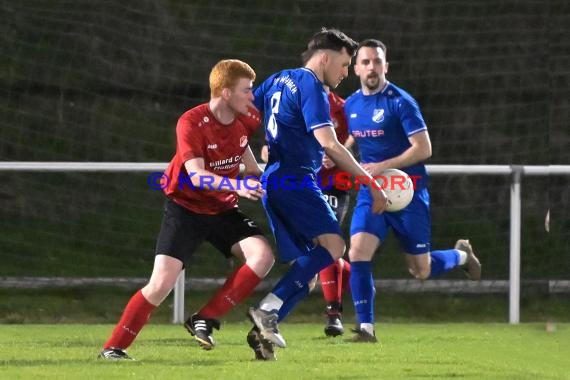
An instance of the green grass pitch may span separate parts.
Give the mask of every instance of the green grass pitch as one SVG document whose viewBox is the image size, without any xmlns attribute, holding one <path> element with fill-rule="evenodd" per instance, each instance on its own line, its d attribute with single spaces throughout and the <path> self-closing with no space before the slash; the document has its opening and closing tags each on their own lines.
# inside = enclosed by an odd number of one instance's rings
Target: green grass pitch
<svg viewBox="0 0 570 380">
<path fill-rule="evenodd" d="M 261 362 L 253 360 L 253 354 L 244 341 L 250 325 L 233 321 L 222 326 L 222 330 L 214 332 L 218 344 L 213 351 L 203 351 L 181 326 L 151 323 L 143 330 L 128 352 L 138 360 L 134 362 L 109 362 L 96 359 L 100 346 L 112 329 L 112 325 L 59 324 L 55 325 L 0 325 L 0 379 L 289 379 L 533 379 L 570 379 L 570 324 L 559 324 L 548 330 L 543 323 L 517 325 L 461 323 L 447 324 L 379 324 L 377 334 L 382 342 L 378 344 L 346 342 L 347 337 L 328 338 L 323 335 L 321 324 L 296 323 L 282 324 L 281 329 L 288 342 L 288 347 L 277 351 L 278 360 L 274 362 Z"/>
</svg>

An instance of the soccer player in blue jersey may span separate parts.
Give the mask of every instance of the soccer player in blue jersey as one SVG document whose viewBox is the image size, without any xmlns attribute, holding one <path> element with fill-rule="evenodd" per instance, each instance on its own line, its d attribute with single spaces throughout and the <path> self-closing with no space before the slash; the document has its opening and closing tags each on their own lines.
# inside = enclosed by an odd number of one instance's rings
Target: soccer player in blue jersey
<svg viewBox="0 0 570 380">
<path fill-rule="evenodd" d="M 459 239 L 453 249 L 431 251 L 431 223 L 429 209 L 428 177 L 423 161 L 431 156 L 431 144 L 427 128 L 417 103 L 412 96 L 386 79 L 388 68 L 385 45 L 378 40 L 368 39 L 358 45 L 354 67 L 362 87 L 346 100 L 345 111 L 349 126 L 349 132 L 359 148 L 363 167 L 374 177 L 389 168 L 398 168 L 416 178 L 414 195 L 410 204 L 401 211 L 374 215 L 368 211 L 372 200 L 369 188 L 360 188 L 351 223 L 351 238 L 349 256 L 351 263 L 351 274 L 350 283 L 357 320 L 357 329 L 352 341 L 376 342 L 374 327 L 374 297 L 375 293 L 371 262 L 375 252 L 391 228 L 397 236 L 411 274 L 421 280 L 439 276 L 456 267 L 463 268 L 470 280 L 480 280 L 481 266 L 468 240 Z"/>
<path fill-rule="evenodd" d="M 266 297 L 255 307 L 250 308 L 248 313 L 255 326 L 247 337 L 251 347 L 254 334 L 280 347 L 285 347 L 286 343 L 278 329 L 278 324 L 308 292 L 308 282 L 320 271 L 344 255 L 345 247 L 338 221 L 317 184 L 317 173 L 321 166 L 324 153 L 333 160 L 338 167 L 354 176 L 362 175 L 372 183 L 374 179 L 357 163 L 345 147 L 337 140 L 331 119 L 328 97 L 323 85 L 328 85 L 332 90 L 346 77 L 357 43 L 339 30 L 324 28 L 312 37 L 302 57 L 306 67 L 281 71 L 267 78 L 254 92 L 254 105 L 264 113 L 267 143 L 269 148 L 269 160 L 262 178 L 262 183 L 266 193 L 262 200 L 276 241 L 280 260 L 293 263 L 287 272 Z M 374 214 L 384 212 L 387 198 L 377 182 L 376 189 L 371 191 L 370 211 Z"/>
<path fill-rule="evenodd" d="M 345 334 L 342 322 L 342 303 L 343 295 L 349 291 L 350 262 L 341 258 L 331 265 L 320 271 L 318 277 L 326 304 L 326 319 L 324 331 L 325 335 L 334 337 Z M 338 188 L 342 186 L 335 177 L 342 172 L 325 154 L 321 168 L 318 173 L 318 182 L 340 225 L 344 226 L 350 203 L 350 191 Z M 328 86 L 324 86 L 327 92 L 330 105 L 330 113 L 337 139 L 346 147 L 351 148 L 345 144 L 349 137 L 348 127 L 344 111 L 344 99 L 329 89 Z M 267 145 L 263 145 L 261 152 L 261 159 L 267 163 L 269 154 Z M 309 290 L 313 290 L 317 282 L 317 276 L 310 283 Z"/>
</svg>

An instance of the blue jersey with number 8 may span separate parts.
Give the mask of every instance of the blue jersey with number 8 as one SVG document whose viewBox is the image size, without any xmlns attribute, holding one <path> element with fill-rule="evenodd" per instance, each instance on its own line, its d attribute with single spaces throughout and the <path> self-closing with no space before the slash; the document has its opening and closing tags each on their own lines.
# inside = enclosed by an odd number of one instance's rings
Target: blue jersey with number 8
<svg viewBox="0 0 570 380">
<path fill-rule="evenodd" d="M 263 112 L 267 143 L 269 148 L 269 160 L 265 171 L 266 175 L 277 171 L 291 175 L 301 180 L 307 175 L 315 176 L 321 166 L 324 151 L 313 134 L 314 130 L 323 127 L 332 126 L 328 97 L 322 84 L 311 70 L 303 68 L 280 71 L 266 79 L 254 92 L 256 107 Z"/>
</svg>

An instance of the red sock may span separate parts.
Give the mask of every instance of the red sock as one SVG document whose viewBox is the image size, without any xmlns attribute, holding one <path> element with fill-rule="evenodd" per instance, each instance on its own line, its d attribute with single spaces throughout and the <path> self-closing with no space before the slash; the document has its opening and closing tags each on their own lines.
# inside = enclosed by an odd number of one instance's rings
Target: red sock
<svg viewBox="0 0 570 380">
<path fill-rule="evenodd" d="M 341 272 L 342 276 L 342 286 L 338 288 L 342 289 L 341 293 L 342 295 L 342 291 L 346 292 L 350 292 L 350 276 L 351 266 L 349 262 L 348 261 L 341 259 L 342 260 L 343 260 L 343 264 Z"/>
<path fill-rule="evenodd" d="M 140 331 L 147 322 L 156 306 L 147 301 L 142 294 L 140 289 L 130 300 L 126 306 L 120 320 L 114 329 L 111 336 L 104 345 L 103 348 L 110 348 L 110 347 L 122 349 L 128 348 L 137 336 Z"/>
<path fill-rule="evenodd" d="M 319 272 L 319 276 L 320 280 L 324 298 L 327 304 L 330 304 L 335 302 L 339 302 L 338 293 L 339 295 L 338 286 L 337 272 L 338 266 L 338 260 Z"/>
<path fill-rule="evenodd" d="M 261 282 L 261 278 L 248 266 L 244 264 L 228 277 L 226 281 L 222 287 L 197 314 L 204 318 L 218 318 L 222 316 L 244 299 L 249 296 L 256 286 Z"/>
</svg>

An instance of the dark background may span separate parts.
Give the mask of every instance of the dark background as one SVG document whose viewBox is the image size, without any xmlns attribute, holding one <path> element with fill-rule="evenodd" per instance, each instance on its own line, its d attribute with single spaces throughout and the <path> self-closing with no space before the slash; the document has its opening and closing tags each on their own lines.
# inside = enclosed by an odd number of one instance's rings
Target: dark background
<svg viewBox="0 0 570 380">
<path fill-rule="evenodd" d="M 355 39 L 377 38 L 388 44 L 389 79 L 416 96 L 427 121 L 433 145 L 433 156 L 427 164 L 488 164 L 527 165 L 570 164 L 569 112 L 570 12 L 566 1 L 319 1 L 118 1 L 25 1 L 0 3 L 0 161 L 96 161 L 168 162 L 174 152 L 174 129 L 178 115 L 209 98 L 208 72 L 219 59 L 238 58 L 249 62 L 258 74 L 257 84 L 274 71 L 298 65 L 307 40 L 322 26 L 336 26 Z M 94 174 L 0 172 L 0 276 L 22 275 L 95 276 L 148 276 L 161 215 L 162 195 L 147 188 L 147 173 Z M 509 215 L 509 177 L 440 175 L 432 177 L 433 248 L 450 248 L 458 237 L 469 237 L 484 264 L 484 278 L 508 279 Z M 523 177 L 522 278 L 570 278 L 568 175 L 545 177 Z M 393 237 L 375 262 L 377 277 L 409 277 Z M 189 269 L 192 276 L 221 275 L 222 257 L 206 245 Z M 346 97 L 359 86 L 353 74 L 336 91 Z M 265 222 L 260 206 L 242 200 L 242 206 L 258 220 Z M 548 207 L 551 213 L 551 234 L 544 231 L 544 218 Z M 251 145 L 257 153 L 263 142 L 261 132 Z"/>
</svg>

